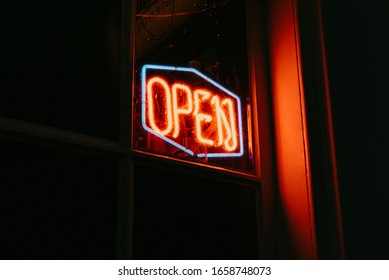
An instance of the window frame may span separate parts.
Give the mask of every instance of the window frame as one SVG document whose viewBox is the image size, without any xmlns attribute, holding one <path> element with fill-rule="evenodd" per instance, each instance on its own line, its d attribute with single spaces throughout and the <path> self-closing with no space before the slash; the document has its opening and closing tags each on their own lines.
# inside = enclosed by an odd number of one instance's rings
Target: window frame
<svg viewBox="0 0 389 280">
<path fill-rule="evenodd" d="M 310 6 L 304 6 L 310 1 L 298 0 L 266 0 L 262 1 L 246 0 L 250 86 L 254 90 L 252 106 L 257 115 L 253 119 L 253 127 L 256 127 L 254 138 L 257 154 L 256 158 L 260 160 L 259 176 L 247 176 L 199 166 L 184 164 L 133 152 L 130 145 L 131 141 L 133 76 L 134 56 L 136 1 L 122 0 L 121 13 L 120 136 L 118 142 L 39 124 L 7 118 L 0 116 L 0 137 L 65 150 L 117 159 L 119 163 L 117 246 L 116 250 L 118 259 L 132 259 L 134 199 L 133 166 L 135 162 L 156 166 L 162 163 L 169 169 L 182 168 L 185 172 L 200 173 L 204 176 L 224 180 L 232 181 L 255 188 L 258 223 L 258 246 L 259 256 L 264 259 L 291 258 L 314 259 L 320 257 L 318 242 L 322 242 L 316 236 L 327 217 L 315 220 L 315 212 L 325 208 L 333 222 L 329 224 L 330 230 L 332 251 L 327 252 L 329 256 L 344 257 L 342 240 L 339 198 L 336 169 L 336 160 L 330 111 L 328 82 L 326 76 L 324 41 L 320 15 L 320 1 L 316 0 Z M 312 147 L 321 143 L 312 133 L 312 128 L 307 125 L 308 120 L 318 119 L 324 122 L 325 126 L 319 128 L 326 136 L 323 150 L 331 153 L 328 161 L 320 162 L 315 154 L 311 153 Z M 329 191 L 326 197 L 328 204 L 315 209 L 318 199 L 316 190 L 317 186 L 313 184 L 327 175 L 316 172 L 321 165 L 332 175 L 325 186 Z M 321 89 L 325 102 L 318 115 L 312 116 L 316 103 L 305 98 L 316 89 Z M 302 51 L 301 45 L 312 46 L 321 54 L 315 58 L 317 63 L 307 63 L 308 59 Z M 325 83 L 310 88 L 304 79 L 309 68 L 317 70 L 314 78 Z M 301 40 L 301 34 L 310 34 L 308 29 L 302 24 L 314 21 L 316 28 L 312 40 Z M 288 139 L 284 126 L 289 124 L 293 132 L 301 136 L 294 142 Z M 290 107 L 282 107 L 286 97 L 289 93 L 293 100 Z M 277 49 L 281 34 L 290 41 L 283 41 L 284 49 Z M 319 16 L 314 19 L 303 17 L 310 12 Z M 291 71 L 278 71 L 289 64 Z M 296 117 L 290 124 L 289 115 L 294 113 Z M 296 156 L 294 163 L 289 160 L 290 155 Z M 297 150 L 304 152 L 302 157 Z M 280 24 L 280 18 L 285 20 Z"/>
<path fill-rule="evenodd" d="M 151 152 L 135 148 L 133 142 L 131 142 L 131 146 L 134 156 L 143 160 L 158 161 L 168 165 L 176 163 L 180 168 L 196 170 L 207 173 L 207 176 L 216 176 L 216 178 L 224 177 L 227 178 L 235 177 L 248 182 L 261 182 L 261 172 L 262 168 L 260 156 L 260 147 L 258 122 L 259 116 L 257 112 L 258 104 L 257 92 L 267 90 L 262 86 L 258 86 L 255 81 L 258 78 L 253 76 L 256 75 L 248 70 L 259 65 L 253 65 L 247 56 L 248 72 L 248 87 L 251 91 L 249 98 L 252 99 L 250 103 L 251 109 L 251 120 L 246 122 L 251 123 L 251 127 L 253 131 L 249 137 L 251 146 L 253 151 L 253 160 L 254 172 L 235 170 L 221 166 L 196 162 L 178 158 L 169 158 L 165 155 L 161 155 Z M 132 64 L 134 70 L 135 68 L 136 58 L 135 47 L 132 50 Z M 133 85 L 132 90 L 135 96 L 135 81 L 136 77 L 133 76 Z M 252 0 L 244 0 L 245 2 L 246 16 L 248 9 L 247 4 Z M 134 34 L 136 33 L 134 28 L 132 31 L 133 38 L 132 39 L 134 44 L 136 39 Z M 248 25 L 246 20 L 246 27 L 247 33 L 246 40 L 248 44 Z M 131 132 L 135 130 L 134 123 L 132 122 Z M 135 19 L 133 19 L 133 26 L 136 27 Z M 253 47 L 247 44 L 247 50 Z M 256 46 L 256 50 L 260 49 L 262 53 L 262 49 L 258 46 Z M 253 16 L 259 22 L 258 17 Z M 264 67 L 263 61 L 260 67 Z M 131 106 L 135 106 L 134 101 Z M 150 3 L 154 3 L 156 1 L 151 1 Z M 255 50 L 250 52 L 255 53 Z M 136 10 L 136 4 L 134 4 Z"/>
</svg>

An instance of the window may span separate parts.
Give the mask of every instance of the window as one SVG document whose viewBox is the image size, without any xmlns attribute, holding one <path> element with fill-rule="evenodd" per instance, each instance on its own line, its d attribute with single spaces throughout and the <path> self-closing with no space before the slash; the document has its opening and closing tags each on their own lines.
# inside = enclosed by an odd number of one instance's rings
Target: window
<svg viewBox="0 0 389 280">
<path fill-rule="evenodd" d="M 0 49 L 0 118 L 1 212 L 0 217 L 2 228 L 0 235 L 1 259 L 112 259 L 117 257 L 118 198 L 122 183 L 118 171 L 126 154 L 119 143 L 120 112 L 121 22 L 121 1 L 112 0 L 90 1 L 22 1 L 4 1 L 0 2 L 0 31 L 2 38 Z"/>
<path fill-rule="evenodd" d="M 120 1 L 116 0 L 86 1 L 68 1 L 56 2 L 43 0 L 38 2 L 22 1 L 15 3 L 9 1 L 0 3 L 2 42 L 1 46 L 0 81 L 0 114 L 4 117 L 33 122 L 118 141 L 119 136 L 120 68 L 121 62 L 120 48 L 121 44 L 120 23 L 121 14 Z"/>
<path fill-rule="evenodd" d="M 261 257 L 262 209 L 258 140 L 255 122 L 255 95 L 250 80 L 247 50 L 245 1 L 172 1 L 119 1 L 115 0 L 51 2 L 44 0 L 36 2 L 26 1 L 0 4 L 3 38 L 0 71 L 0 123 L 1 165 L 6 174 L 1 179 L 4 232 L 0 233 L 6 250 L 2 258 L 38 259 L 187 258 L 211 258 L 248 259 Z M 142 113 L 142 69 L 150 75 L 164 78 L 171 93 L 176 80 L 176 103 L 167 103 L 166 98 L 152 103 Z M 171 134 L 175 124 L 188 125 L 178 129 L 179 145 L 183 146 L 189 135 L 195 135 L 206 144 L 187 147 L 193 155 L 165 141 L 156 133 L 163 128 L 156 106 L 172 106 Z M 142 114 L 147 116 L 148 111 L 158 115 L 153 127 L 151 118 L 142 123 Z M 150 87 L 160 92 L 162 83 Z M 207 147 L 207 139 L 218 145 Z M 164 76 L 158 70 L 166 70 L 168 75 Z M 179 73 L 168 67 L 184 70 Z M 132 33 L 136 44 L 132 45 Z M 184 134 L 191 128 L 191 134 Z"/>
<path fill-rule="evenodd" d="M 262 216 L 258 147 L 253 139 L 255 134 L 252 123 L 258 117 L 252 113 L 253 102 L 247 51 L 246 16 L 245 1 L 175 1 L 138 1 L 135 23 L 135 33 L 132 128 L 132 146 L 134 153 L 135 214 L 134 219 L 134 258 L 170 259 L 175 258 L 200 259 L 255 259 L 263 256 L 260 239 Z"/>
<path fill-rule="evenodd" d="M 258 249 L 260 244 L 258 226 L 258 219 L 262 213 L 258 213 L 257 204 L 261 200 L 259 190 L 251 185 L 242 185 L 242 182 L 229 182 L 218 179 L 211 179 L 198 174 L 191 174 L 178 169 L 174 170 L 137 163 L 135 167 L 135 189 L 134 252 L 134 259 L 259 259 L 263 253 Z"/>
<path fill-rule="evenodd" d="M 248 67 L 245 1 L 222 1 L 218 0 L 206 1 L 163 1 L 138 1 L 136 20 L 135 53 L 135 84 L 133 102 L 133 147 L 135 151 L 193 163 L 205 166 L 212 166 L 235 172 L 258 175 L 256 171 L 260 166 L 256 162 L 256 148 L 253 144 L 252 107 L 251 90 L 249 86 Z"/>
<path fill-rule="evenodd" d="M 1 203 L 1 212 L 0 217 L 2 226 L 0 243 L 2 249 L 0 254 L 2 259 L 114 259 L 116 252 L 116 238 L 118 178 L 117 174 L 118 164 L 117 160 L 94 156 L 12 140 L 0 139 L 0 167 L 2 171 L 0 195 Z"/>
</svg>

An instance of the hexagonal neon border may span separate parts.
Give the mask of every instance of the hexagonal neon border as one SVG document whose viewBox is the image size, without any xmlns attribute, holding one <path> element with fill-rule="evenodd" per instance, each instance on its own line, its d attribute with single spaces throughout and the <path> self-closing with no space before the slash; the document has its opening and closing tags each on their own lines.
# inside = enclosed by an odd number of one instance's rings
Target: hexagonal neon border
<svg viewBox="0 0 389 280">
<path fill-rule="evenodd" d="M 244 155 L 243 136 L 242 125 L 242 121 L 241 102 L 239 97 L 235 94 L 213 80 L 203 74 L 194 68 L 178 67 L 151 64 L 147 64 L 142 67 L 141 78 L 142 98 L 141 102 L 142 104 L 142 125 L 145 130 L 154 135 L 192 156 L 195 156 L 194 152 L 187 148 L 164 136 L 156 132 L 150 128 L 146 124 L 146 73 L 147 69 L 163 70 L 174 71 L 187 72 L 191 72 L 199 76 L 213 85 L 232 96 L 237 101 L 238 113 L 239 139 L 240 148 L 238 153 L 204 153 L 195 155 L 199 158 L 205 158 L 228 157 L 238 157 Z"/>
</svg>

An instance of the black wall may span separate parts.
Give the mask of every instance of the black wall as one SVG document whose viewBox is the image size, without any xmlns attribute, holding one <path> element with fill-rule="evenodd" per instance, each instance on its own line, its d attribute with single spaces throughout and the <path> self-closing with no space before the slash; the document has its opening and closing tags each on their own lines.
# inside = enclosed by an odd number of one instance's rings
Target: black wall
<svg viewBox="0 0 389 280">
<path fill-rule="evenodd" d="M 364 1 L 334 0 L 322 1 L 322 3 L 332 105 L 340 181 L 345 240 L 346 258 L 353 259 L 389 259 L 389 225 L 388 221 L 389 209 L 389 185 L 387 176 L 389 172 L 389 132 L 389 112 L 387 108 L 389 103 L 389 1 L 385 0 Z"/>
</svg>

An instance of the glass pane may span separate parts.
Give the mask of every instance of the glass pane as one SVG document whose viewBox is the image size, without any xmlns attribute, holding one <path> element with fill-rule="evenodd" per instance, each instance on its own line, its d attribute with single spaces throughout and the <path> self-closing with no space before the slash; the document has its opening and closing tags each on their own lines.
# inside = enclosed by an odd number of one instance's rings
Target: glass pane
<svg viewBox="0 0 389 280">
<path fill-rule="evenodd" d="M 255 188 L 241 186 L 237 184 L 224 182 L 202 177 L 145 166 L 136 165 L 135 170 L 135 192 L 134 259 L 258 259 L 258 235 L 257 226 L 260 221 L 256 214 Z"/>
<path fill-rule="evenodd" d="M 149 153 L 159 156 L 165 156 L 198 164 L 213 166 L 246 173 L 255 173 L 252 145 L 250 90 L 248 84 L 248 69 L 246 37 L 245 1 L 235 0 L 228 1 L 212 0 L 205 1 L 193 0 L 187 1 L 160 0 L 156 1 L 139 1 L 136 21 L 135 82 L 133 120 L 133 147 L 136 151 Z"/>
<path fill-rule="evenodd" d="M 1 171 L 0 182 L 0 219 L 1 223 L 0 242 L 0 259 L 114 259 L 116 248 L 116 235 L 117 195 L 118 183 L 117 174 L 118 166 L 117 161 L 65 151 L 0 139 L 0 167 Z"/>
<path fill-rule="evenodd" d="M 117 140 L 119 132 L 119 91 L 120 57 L 120 21 L 121 15 L 120 0 L 77 0 L 54 1 L 42 0 L 38 1 L 20 0 L 22 1 L 0 1 L 0 32 L 2 36 L 0 50 L 0 115 L 43 124 Z"/>
</svg>

